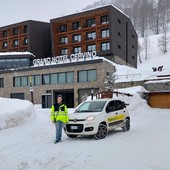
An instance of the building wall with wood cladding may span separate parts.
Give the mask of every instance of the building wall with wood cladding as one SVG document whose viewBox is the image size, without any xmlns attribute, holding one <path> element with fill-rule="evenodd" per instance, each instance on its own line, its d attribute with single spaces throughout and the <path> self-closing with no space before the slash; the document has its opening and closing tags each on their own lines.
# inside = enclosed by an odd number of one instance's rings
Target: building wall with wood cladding
<svg viewBox="0 0 170 170">
<path fill-rule="evenodd" d="M 51 27 L 51 31 L 52 49 L 53 56 L 65 55 L 69 55 L 73 53 L 76 53 L 90 51 L 97 51 L 99 56 L 103 56 L 117 63 L 127 65 L 134 67 L 137 67 L 137 40 L 138 38 L 133 26 L 128 16 L 127 16 L 114 7 L 110 5 L 108 6 L 102 7 L 95 9 L 74 14 L 54 19 L 50 20 Z"/>
<path fill-rule="evenodd" d="M 29 20 L 23 22 L 17 23 L 2 27 L 0 27 L 0 52 L 23 52 L 27 51 L 32 53 L 33 54 L 38 58 L 42 58 L 46 57 L 51 56 L 51 43 L 50 28 L 50 24 L 48 23 L 36 21 Z"/>
</svg>

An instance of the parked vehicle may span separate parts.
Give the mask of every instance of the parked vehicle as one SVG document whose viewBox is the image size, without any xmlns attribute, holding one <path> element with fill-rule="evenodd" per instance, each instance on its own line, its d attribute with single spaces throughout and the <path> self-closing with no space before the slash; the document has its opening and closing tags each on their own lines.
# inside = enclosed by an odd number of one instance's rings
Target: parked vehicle
<svg viewBox="0 0 170 170">
<path fill-rule="evenodd" d="M 66 125 L 65 130 L 65 132 L 69 137 L 74 138 L 78 136 L 79 135 L 87 136 L 92 135 L 97 139 L 101 139 L 105 138 L 108 132 L 109 131 L 118 128 L 122 128 L 125 132 L 130 130 L 130 117 L 128 111 L 124 102 L 120 100 L 116 100 L 112 98 L 105 98 L 103 99 L 99 99 L 88 101 L 86 101 L 81 104 L 76 108 L 75 112 L 69 115 L 69 121 Z"/>
</svg>

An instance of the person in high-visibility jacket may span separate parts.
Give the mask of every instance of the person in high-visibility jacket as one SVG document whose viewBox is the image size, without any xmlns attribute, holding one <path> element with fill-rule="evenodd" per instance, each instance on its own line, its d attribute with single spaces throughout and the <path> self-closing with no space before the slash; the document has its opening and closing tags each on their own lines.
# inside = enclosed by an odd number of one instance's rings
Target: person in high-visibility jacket
<svg viewBox="0 0 170 170">
<path fill-rule="evenodd" d="M 62 129 L 64 126 L 68 121 L 68 112 L 67 107 L 66 105 L 62 103 L 62 95 L 58 95 L 57 98 L 57 103 L 53 105 L 52 104 L 51 111 L 51 121 L 55 124 L 56 130 L 56 138 L 54 142 L 55 143 L 59 143 L 57 142 L 61 141 L 62 131 Z"/>
</svg>

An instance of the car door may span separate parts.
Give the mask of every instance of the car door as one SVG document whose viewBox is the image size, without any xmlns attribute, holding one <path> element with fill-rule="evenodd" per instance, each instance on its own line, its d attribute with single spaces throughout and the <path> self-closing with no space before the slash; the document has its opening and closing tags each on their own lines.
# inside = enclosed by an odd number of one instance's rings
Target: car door
<svg viewBox="0 0 170 170">
<path fill-rule="evenodd" d="M 116 102 L 115 100 L 116 106 L 115 114 L 117 115 L 116 119 L 117 117 L 116 125 L 121 125 L 123 122 L 126 116 L 125 113 L 125 107 L 126 109 L 125 103 L 119 100 L 117 100 Z"/>
<path fill-rule="evenodd" d="M 121 102 L 120 102 L 116 100 L 113 100 L 109 102 L 106 107 L 107 121 L 109 130 L 110 129 L 112 129 L 116 127 L 122 123 L 123 123 L 124 118 L 124 114 L 121 113 L 123 113 L 122 110 L 123 107 L 120 106 Z"/>
</svg>

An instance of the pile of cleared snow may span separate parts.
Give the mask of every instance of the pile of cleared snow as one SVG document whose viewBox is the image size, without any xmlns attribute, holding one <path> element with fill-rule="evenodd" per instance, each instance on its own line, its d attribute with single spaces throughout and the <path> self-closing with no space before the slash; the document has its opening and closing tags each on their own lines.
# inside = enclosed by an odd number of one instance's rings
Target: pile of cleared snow
<svg viewBox="0 0 170 170">
<path fill-rule="evenodd" d="M 34 112 L 33 104 L 30 102 L 25 100 L 13 99 L 1 98 L 0 96 L 0 130 L 5 129 L 12 127 L 17 126 L 22 123 L 30 117 Z"/>
<path fill-rule="evenodd" d="M 133 111 L 133 113 L 135 113 L 134 111 L 139 110 L 143 108 L 147 109 L 151 108 L 148 105 L 146 100 L 142 99 L 142 96 L 143 94 L 148 92 L 144 87 L 140 86 L 136 86 L 134 87 L 127 88 L 121 89 L 120 89 L 117 91 L 124 93 L 128 93 L 132 95 L 133 96 L 128 97 L 130 96 L 124 95 L 120 95 L 117 97 L 121 99 L 121 100 L 125 101 L 126 104 L 130 104 L 127 107 L 129 111 Z"/>
<path fill-rule="evenodd" d="M 124 94 L 120 94 L 116 95 L 116 93 L 113 93 L 113 98 L 115 99 L 124 101 L 127 105 L 128 103 L 127 107 L 130 113 L 132 112 L 135 113 L 135 111 L 145 108 L 143 109 L 149 109 L 150 107 L 148 105 L 146 100 L 142 99 L 142 96 L 143 94 L 148 92 L 144 87 L 140 86 L 136 86 L 134 87 L 133 87 L 121 89 L 115 90 L 122 93 L 126 93 Z M 91 100 L 91 96 L 90 95 L 87 99 L 87 100 Z M 133 96 L 124 95 L 126 94 L 130 94 Z M 96 99 L 96 97 L 93 98 Z"/>
</svg>

